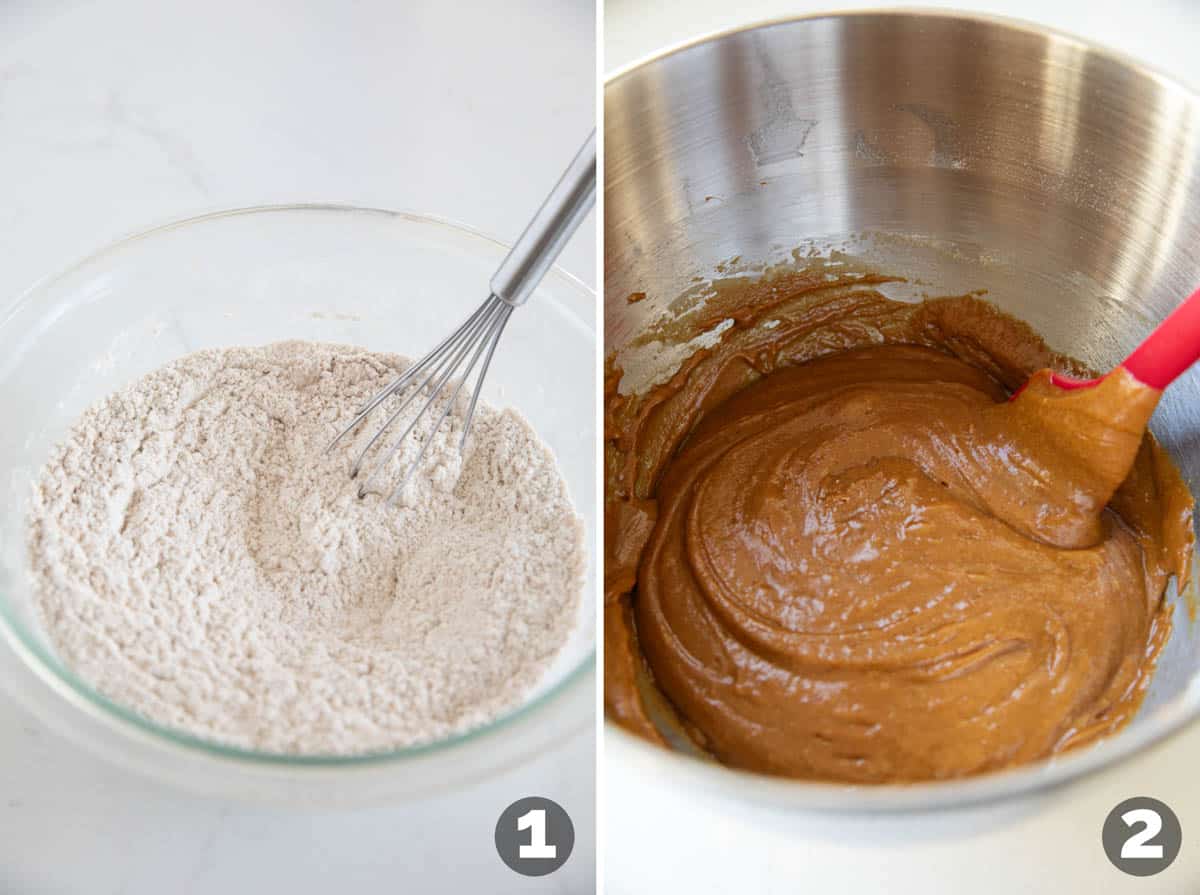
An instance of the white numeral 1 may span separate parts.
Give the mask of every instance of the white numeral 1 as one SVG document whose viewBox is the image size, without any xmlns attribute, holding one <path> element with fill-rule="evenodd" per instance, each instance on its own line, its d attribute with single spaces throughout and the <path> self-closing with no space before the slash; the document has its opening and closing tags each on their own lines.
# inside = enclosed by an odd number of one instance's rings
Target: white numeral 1
<svg viewBox="0 0 1200 895">
<path fill-rule="evenodd" d="M 530 844 L 519 846 L 519 858 L 548 859 L 555 859 L 557 852 L 556 846 L 546 844 L 546 811 L 542 809 L 533 809 L 517 819 L 517 826 L 519 831 L 527 829 L 531 829 Z"/>
<path fill-rule="evenodd" d="M 1145 825 L 1142 830 L 1131 836 L 1123 845 L 1120 853 L 1122 858 L 1136 858 L 1161 859 L 1163 855 L 1163 845 L 1147 845 L 1147 841 L 1158 835 L 1162 827 L 1162 820 L 1158 813 L 1148 808 L 1141 808 L 1128 811 L 1121 815 L 1121 819 L 1131 828 L 1140 823 Z"/>
</svg>

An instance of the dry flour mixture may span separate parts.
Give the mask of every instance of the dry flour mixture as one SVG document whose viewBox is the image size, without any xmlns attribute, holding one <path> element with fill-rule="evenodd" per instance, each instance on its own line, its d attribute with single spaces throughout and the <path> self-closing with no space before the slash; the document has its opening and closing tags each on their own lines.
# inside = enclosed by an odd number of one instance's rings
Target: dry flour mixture
<svg viewBox="0 0 1200 895">
<path fill-rule="evenodd" d="M 585 567 L 584 532 L 550 452 L 518 413 L 480 407 L 462 460 L 457 450 L 463 407 L 459 405 L 430 448 L 432 459 L 410 485 L 400 506 L 387 506 L 379 494 L 359 500 L 347 475 L 351 459 L 382 417 L 372 417 L 356 438 L 327 457 L 321 451 L 348 418 L 408 362 L 350 347 L 288 341 L 262 348 L 203 351 L 171 363 L 89 409 L 52 456 L 37 483 L 31 510 L 29 544 L 35 594 L 44 625 L 63 660 L 101 693 L 158 722 L 237 746 L 289 753 L 358 753 L 430 741 L 486 722 L 521 700 L 565 642 L 575 622 Z M 417 446 L 410 438 L 397 470 Z"/>
</svg>

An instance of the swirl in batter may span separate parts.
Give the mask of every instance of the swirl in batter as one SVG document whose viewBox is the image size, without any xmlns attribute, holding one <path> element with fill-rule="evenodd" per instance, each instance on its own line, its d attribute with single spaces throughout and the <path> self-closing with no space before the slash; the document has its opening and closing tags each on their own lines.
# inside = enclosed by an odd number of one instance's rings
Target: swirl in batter
<svg viewBox="0 0 1200 895">
<path fill-rule="evenodd" d="M 1008 392 L 1041 366 L 1082 373 L 1077 364 L 1052 354 L 1029 329 L 971 297 L 909 305 L 888 301 L 864 283 L 792 278 L 754 287 L 721 343 L 694 356 L 671 381 L 639 396 L 608 394 L 606 685 L 610 715 L 650 738 L 658 738 L 636 686 L 641 659 L 694 740 L 727 764 L 782 775 L 856 782 L 909 781 L 957 777 L 1038 759 L 1113 732 L 1135 712 L 1170 624 L 1162 595 L 1171 574 L 1185 575 L 1191 540 L 1191 498 L 1166 454 L 1142 431 L 1159 393 L 1117 374 L 1092 391 L 1062 392 L 1039 377 L 1012 403 Z"/>
</svg>

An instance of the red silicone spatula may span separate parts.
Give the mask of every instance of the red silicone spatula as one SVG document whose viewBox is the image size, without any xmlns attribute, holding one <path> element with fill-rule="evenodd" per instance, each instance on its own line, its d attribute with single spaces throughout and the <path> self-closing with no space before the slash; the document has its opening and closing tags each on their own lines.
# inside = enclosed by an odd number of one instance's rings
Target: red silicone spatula
<svg viewBox="0 0 1200 895">
<path fill-rule="evenodd" d="M 1160 390 L 1165 388 L 1200 358 L 1200 289 L 1197 289 L 1160 323 L 1120 365 L 1142 384 Z M 1083 380 L 1052 372 L 1051 382 L 1062 389 L 1079 389 L 1096 385 L 1105 377 Z M 1012 397 L 1016 397 L 1024 389 L 1023 385 Z"/>
</svg>

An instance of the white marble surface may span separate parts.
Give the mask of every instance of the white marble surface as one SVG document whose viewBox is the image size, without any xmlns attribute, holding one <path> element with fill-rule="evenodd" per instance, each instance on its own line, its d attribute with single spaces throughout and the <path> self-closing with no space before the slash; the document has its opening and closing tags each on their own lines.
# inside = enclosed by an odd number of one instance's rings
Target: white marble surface
<svg viewBox="0 0 1200 895">
<path fill-rule="evenodd" d="M 1200 749 L 1200 724 L 1135 760 L 1052 793 L 995 807 L 922 817 L 841 818 L 756 809 L 694 793 L 680 793 L 638 777 L 617 762 L 605 761 L 605 890 L 615 895 L 667 890 L 706 893 L 883 892 L 895 895 L 1127 892 L 1191 895 L 1200 891 L 1200 782 L 1193 768 Z M 739 24 L 842 7 L 873 8 L 904 5 L 968 8 L 1042 22 L 1138 57 L 1200 89 L 1200 57 L 1195 52 L 1195 36 L 1200 33 L 1200 4 L 1183 0 L 1103 0 L 978 2 L 933 0 L 905 4 L 878 0 L 838 3 L 803 0 L 663 0 L 653 5 L 635 0 L 608 0 L 605 15 L 604 69 L 613 71 L 661 48 Z M 1184 829 L 1184 845 L 1176 862 L 1159 876 L 1142 879 L 1124 876 L 1111 867 L 1099 846 L 1103 818 L 1119 801 L 1135 795 L 1152 795 L 1172 805 Z"/>
<path fill-rule="evenodd" d="M 591 0 L 511 0 L 503 4 L 405 3 L 259 0 L 156 3 L 124 0 L 87 4 L 62 0 L 5 0 L 0 15 L 0 307 L 32 282 L 123 233 L 217 207 L 311 200 L 353 201 L 447 216 L 511 241 L 594 122 L 594 14 Z M 64 742 L 0 698 L 0 893 L 7 895 L 206 895 L 210 893 L 591 892 L 594 869 L 594 741 L 590 735 L 499 779 L 462 791 L 397 807 L 327 814 L 284 812 L 185 797 L 113 769 Z M 491 843 L 495 819 L 510 802 L 529 793 L 547 795 L 567 807 L 578 828 L 576 851 L 562 871 L 541 880 L 521 878 L 501 864 Z M 589 284 L 595 280 L 595 223 L 589 220 L 563 255 L 562 265 Z"/>
</svg>

